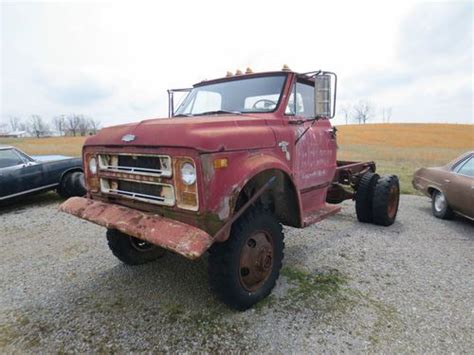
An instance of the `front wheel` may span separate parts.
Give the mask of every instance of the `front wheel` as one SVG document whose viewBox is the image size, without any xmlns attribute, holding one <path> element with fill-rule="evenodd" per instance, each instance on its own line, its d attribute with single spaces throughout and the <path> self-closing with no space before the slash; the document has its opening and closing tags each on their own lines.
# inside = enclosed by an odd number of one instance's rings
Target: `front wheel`
<svg viewBox="0 0 474 355">
<path fill-rule="evenodd" d="M 165 250 L 157 246 L 133 237 L 114 229 L 108 229 L 106 235 L 109 247 L 114 255 L 122 262 L 129 265 L 139 265 L 151 262 L 161 257 L 165 254 Z"/>
<path fill-rule="evenodd" d="M 444 194 L 440 191 L 435 190 L 432 194 L 432 212 L 435 217 L 442 219 L 452 219 L 454 215 L 453 211 L 449 205 L 447 200 Z"/>
<path fill-rule="evenodd" d="M 273 214 L 269 211 L 259 208 L 247 212 L 233 224 L 229 239 L 225 242 L 216 244 L 211 248 L 208 265 L 210 287 L 224 303 L 237 310 L 246 310 L 270 294 L 276 283 L 282 265 L 284 245 L 284 238 L 281 225 Z"/>
</svg>

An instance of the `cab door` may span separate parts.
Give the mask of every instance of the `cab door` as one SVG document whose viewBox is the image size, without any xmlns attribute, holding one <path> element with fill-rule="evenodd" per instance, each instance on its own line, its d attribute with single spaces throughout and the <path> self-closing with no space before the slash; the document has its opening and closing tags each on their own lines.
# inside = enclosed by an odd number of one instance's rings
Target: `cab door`
<svg viewBox="0 0 474 355">
<path fill-rule="evenodd" d="M 320 208 L 325 202 L 327 189 L 334 176 L 336 168 L 336 153 L 337 147 L 335 131 L 328 119 L 321 119 L 315 120 L 314 106 L 314 84 L 310 81 L 298 80 L 292 90 L 285 113 L 290 116 L 290 127 L 293 131 L 294 137 L 294 149 L 293 170 L 297 187 L 300 190 L 304 212 L 309 212 Z"/>
</svg>

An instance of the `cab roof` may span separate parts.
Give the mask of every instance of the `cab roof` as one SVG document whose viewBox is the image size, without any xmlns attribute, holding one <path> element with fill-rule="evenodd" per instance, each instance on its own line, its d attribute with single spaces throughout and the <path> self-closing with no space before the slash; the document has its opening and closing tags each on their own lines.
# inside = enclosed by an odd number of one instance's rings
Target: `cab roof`
<svg viewBox="0 0 474 355">
<path fill-rule="evenodd" d="M 275 75 L 287 76 L 291 74 L 303 77 L 304 73 L 299 73 L 289 70 L 281 70 L 279 71 L 255 72 L 249 73 L 235 74 L 222 77 L 214 79 L 207 80 L 207 79 L 197 83 L 192 86 L 196 87 L 222 82 L 250 78 L 268 76 L 277 76 Z M 305 77 L 305 79 L 312 81 L 313 79 L 309 77 Z"/>
</svg>

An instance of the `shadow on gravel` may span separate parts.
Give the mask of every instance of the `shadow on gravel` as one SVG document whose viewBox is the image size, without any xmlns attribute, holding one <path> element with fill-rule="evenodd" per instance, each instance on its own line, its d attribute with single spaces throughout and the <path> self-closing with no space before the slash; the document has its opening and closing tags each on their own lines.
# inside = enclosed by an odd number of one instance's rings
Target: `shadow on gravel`
<svg viewBox="0 0 474 355">
<path fill-rule="evenodd" d="M 436 224 L 436 223 L 451 227 L 456 231 L 460 233 L 470 240 L 474 240 L 474 233 L 472 233 L 472 229 L 474 226 L 474 221 L 462 216 L 455 214 L 454 218 L 450 220 L 445 220 L 439 219 L 432 215 L 432 211 L 430 205 L 417 208 L 426 215 L 426 219 L 424 219 L 419 223 L 431 223 Z"/>
<path fill-rule="evenodd" d="M 0 214 L 12 212 L 20 212 L 24 211 L 29 208 L 45 206 L 45 205 L 62 202 L 64 199 L 60 197 L 57 193 L 53 192 L 47 192 L 35 195 L 19 197 L 11 201 L 0 202 Z"/>
</svg>

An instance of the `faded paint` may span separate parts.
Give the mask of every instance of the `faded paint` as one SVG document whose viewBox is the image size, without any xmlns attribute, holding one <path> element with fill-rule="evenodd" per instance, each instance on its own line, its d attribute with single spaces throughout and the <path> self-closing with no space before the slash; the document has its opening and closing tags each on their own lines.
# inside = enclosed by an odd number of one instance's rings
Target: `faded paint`
<svg viewBox="0 0 474 355">
<path fill-rule="evenodd" d="M 143 212 L 114 204 L 110 204 L 79 197 L 74 197 L 69 199 L 60 206 L 60 210 L 105 227 L 109 229 L 116 229 L 126 234 L 140 239 L 182 255 L 190 259 L 195 259 L 199 257 L 212 245 L 213 241 L 212 237 L 202 230 L 189 225 L 154 214 Z"/>
<path fill-rule="evenodd" d="M 333 180 L 345 184 L 352 183 L 352 172 L 336 164 L 336 140 L 330 121 L 326 119 L 310 122 L 301 117 L 285 115 L 285 110 L 296 75 L 292 72 L 286 72 L 287 78 L 280 102 L 274 112 L 236 115 L 216 115 L 167 119 L 156 119 L 106 128 L 86 140 L 83 151 L 84 164 L 87 168 L 88 157 L 98 154 L 145 154 L 166 155 L 172 158 L 172 176 L 151 177 L 122 172 L 114 173 L 101 171 L 95 176 L 86 168 L 89 202 L 65 202 L 61 209 L 98 224 L 115 227 L 126 233 L 162 246 L 191 258 L 197 257 L 216 240 L 222 241 L 228 238 L 230 228 L 227 223 L 232 220 L 239 195 L 247 182 L 262 172 L 278 171 L 281 176 L 285 176 L 296 193 L 295 209 L 289 212 L 297 215 L 295 224 L 300 227 L 320 220 L 337 211 L 326 204 L 327 191 Z M 138 183 L 151 182 L 173 185 L 177 202 L 172 206 L 164 206 L 131 199 L 108 196 L 98 190 L 100 178 L 126 179 Z M 183 161 L 193 161 L 196 168 L 197 182 L 190 187 L 181 182 L 179 164 Z M 213 164 L 214 159 L 228 159 L 228 167 L 216 169 Z M 121 139 L 125 134 L 132 134 L 136 137 L 133 142 L 124 143 Z M 170 239 L 164 236 L 162 227 L 170 231 Z M 371 163 L 365 163 L 364 169 L 372 169 Z M 198 205 L 191 204 L 195 195 Z M 87 207 L 87 214 L 82 210 L 79 206 Z M 339 192 L 338 197 L 347 195 Z M 218 231 L 220 235 L 212 239 Z"/>
</svg>

